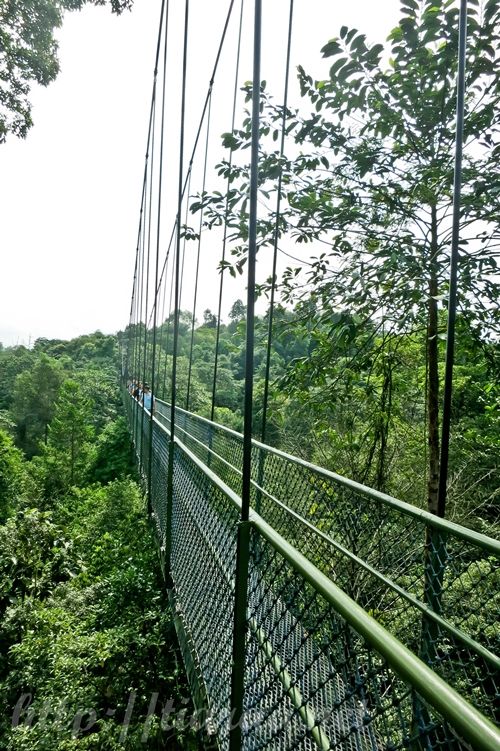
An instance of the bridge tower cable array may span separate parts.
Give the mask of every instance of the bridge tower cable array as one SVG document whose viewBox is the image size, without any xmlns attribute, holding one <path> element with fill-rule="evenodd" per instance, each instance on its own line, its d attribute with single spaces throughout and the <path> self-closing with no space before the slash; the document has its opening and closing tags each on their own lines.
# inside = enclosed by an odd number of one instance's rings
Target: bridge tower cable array
<svg viewBox="0 0 500 751">
<path fill-rule="evenodd" d="M 150 513 L 156 532 L 174 621 L 196 707 L 203 715 L 205 736 L 222 751 L 331 751 L 373 751 L 402 749 L 499 751 L 500 741 L 497 700 L 500 693 L 499 631 L 493 607 L 477 607 L 477 591 L 499 600 L 500 542 L 268 445 L 266 431 L 280 233 L 281 193 L 285 152 L 294 15 L 299 0 L 288 0 L 283 38 L 284 75 L 272 246 L 272 267 L 264 365 L 265 381 L 259 439 L 254 438 L 254 351 L 256 262 L 259 245 L 259 140 L 261 136 L 261 39 L 267 11 L 261 0 L 239 4 L 239 15 L 230 1 L 222 26 L 189 160 L 186 155 L 191 119 L 189 49 L 196 35 L 196 0 L 163 1 L 161 8 L 134 267 L 125 376 L 149 382 L 156 397 L 154 410 L 147 410 L 124 388 L 124 402 Z M 234 239 L 228 222 L 232 174 L 240 168 L 232 149 L 215 171 L 225 187 L 219 198 L 226 221 L 214 228 L 205 219 L 206 189 L 211 170 L 214 113 L 225 103 L 230 105 L 231 127 L 226 144 L 235 136 L 239 75 L 251 58 L 252 84 L 244 87 L 251 100 L 249 186 L 245 378 L 243 433 L 215 422 L 225 268 Z M 196 319 L 201 283 L 207 283 L 211 257 L 218 273 L 211 397 L 200 409 L 193 378 L 196 361 Z M 460 154 L 463 122 L 466 1 L 461 0 L 454 212 L 460 211 Z M 166 68 L 173 39 L 183 40 L 178 79 Z M 181 320 L 181 303 L 191 288 L 190 325 Z M 197 202 L 200 215 L 196 231 L 188 227 L 190 210 Z M 174 79 L 179 81 L 179 112 L 170 106 Z M 459 237 L 454 233 L 451 261 L 455 282 Z M 227 70 L 234 85 L 232 98 L 227 97 Z M 452 318 L 448 361 L 453 364 Z M 180 324 L 187 328 L 181 350 Z M 449 308 L 454 307 L 452 282 Z"/>
</svg>

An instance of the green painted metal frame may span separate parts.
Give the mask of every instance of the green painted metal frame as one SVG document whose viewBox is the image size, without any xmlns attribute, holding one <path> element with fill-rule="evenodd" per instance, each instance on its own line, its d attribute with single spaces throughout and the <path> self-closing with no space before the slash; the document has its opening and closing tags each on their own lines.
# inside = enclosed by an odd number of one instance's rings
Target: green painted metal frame
<svg viewBox="0 0 500 751">
<path fill-rule="evenodd" d="M 337 484 L 369 499 L 374 500 L 384 505 L 389 506 L 406 515 L 423 521 L 430 526 L 471 543 L 496 556 L 500 556 L 500 542 L 483 534 L 436 516 L 424 510 L 382 492 L 369 487 L 276 448 L 252 438 L 252 446 L 263 450 L 268 453 L 278 456 L 291 463 L 313 471 L 319 475 L 331 480 Z M 214 426 L 219 430 L 237 439 L 242 441 L 243 437 L 241 433 L 201 416 L 176 407 L 177 411 L 195 419 L 209 426 Z M 157 400 L 169 407 L 170 403 Z"/>
<path fill-rule="evenodd" d="M 442 715 L 476 751 L 498 751 L 500 747 L 500 733 L 495 726 L 450 686 L 366 612 L 252 509 L 242 534 L 247 537 L 251 528 L 289 563 L 295 572 L 311 585 L 318 594 L 375 650 L 380 654 L 399 677 L 414 687 L 415 691 Z M 271 645 L 251 620 L 249 625 L 283 686 L 307 727 L 314 728 L 313 737 L 320 750 L 326 751 L 326 741 L 319 728 L 314 725 L 313 716 L 290 681 L 277 655 L 270 654 Z M 327 476 L 339 477 L 347 486 L 371 496 L 402 508 L 411 515 L 430 517 L 434 527 L 444 529 L 450 526 L 461 538 L 473 540 L 476 544 L 485 541 L 487 551 L 497 552 L 496 541 L 427 514 L 404 503 L 322 469 Z M 241 513 L 241 498 L 192 452 L 176 435 L 173 442 L 174 452 L 180 450 L 224 495 L 237 510 Z M 197 705 L 206 701 L 206 690 L 196 668 L 196 653 L 189 644 L 188 629 L 182 617 L 176 613 L 178 636 L 190 653 L 187 659 Z M 241 602 L 237 610 L 240 620 L 244 605 L 246 618 L 246 587 L 239 591 Z M 269 450 L 309 467 L 316 467 L 276 449 Z M 156 429 L 169 432 L 155 416 L 152 421 Z M 175 592 L 170 592 L 171 603 L 175 604 Z M 241 735 L 236 737 L 241 748 Z M 238 589 L 235 585 L 235 597 L 238 598 Z M 433 614 L 434 620 L 440 621 L 440 617 Z M 133 420 L 133 410 L 129 410 L 129 415 Z M 170 505 L 169 516 L 173 513 Z"/>
<path fill-rule="evenodd" d="M 456 728 L 463 734 L 464 739 L 478 751 L 500 751 L 500 731 L 489 721 L 408 649 L 404 646 L 280 535 L 255 512 L 250 510 L 250 522 L 263 538 L 288 561 L 293 568 L 331 605 L 339 612 L 349 625 L 353 627 L 387 662 L 401 678 L 407 681 Z M 174 442 L 209 478 L 240 511 L 241 499 L 207 467 L 176 437 Z"/>
</svg>

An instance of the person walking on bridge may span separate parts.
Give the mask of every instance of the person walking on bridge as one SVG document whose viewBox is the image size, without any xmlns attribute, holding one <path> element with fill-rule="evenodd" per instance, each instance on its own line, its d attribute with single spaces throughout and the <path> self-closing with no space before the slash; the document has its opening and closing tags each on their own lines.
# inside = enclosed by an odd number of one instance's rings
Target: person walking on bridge
<svg viewBox="0 0 500 751">
<path fill-rule="evenodd" d="M 149 384 L 144 384 L 141 402 L 146 409 L 154 414 L 155 400 L 148 385 Z"/>
</svg>

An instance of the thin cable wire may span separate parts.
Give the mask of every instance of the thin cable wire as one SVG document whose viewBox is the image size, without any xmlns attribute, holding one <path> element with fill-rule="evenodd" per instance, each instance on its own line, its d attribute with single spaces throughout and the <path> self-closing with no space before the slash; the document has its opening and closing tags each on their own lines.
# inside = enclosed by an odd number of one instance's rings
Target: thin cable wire
<svg viewBox="0 0 500 751">
<path fill-rule="evenodd" d="M 232 164 L 232 152 L 230 149 L 228 162 L 229 164 L 229 173 L 227 183 L 227 187 L 225 211 L 225 217 L 221 261 L 219 292 L 217 316 L 217 323 L 215 349 L 214 366 L 212 385 L 211 414 L 210 420 L 214 421 L 216 392 L 220 338 L 221 316 L 224 274 L 224 265 L 227 243 L 227 219 L 229 212 L 229 198 L 230 176 Z M 231 133 L 234 133 L 236 113 L 236 107 L 241 50 L 241 46 L 243 19 L 244 0 L 241 0 L 240 11 L 238 39 L 233 95 L 232 119 L 231 124 Z"/>
<path fill-rule="evenodd" d="M 165 353 L 166 351 L 164 370 L 163 383 L 162 398 L 165 398 L 166 394 L 166 390 L 168 362 L 168 353 L 170 341 L 170 330 L 171 326 L 172 306 L 173 297 L 174 277 L 174 264 L 172 264 L 171 279 L 170 290 L 168 319 L 167 324 L 166 332 Z"/>
<path fill-rule="evenodd" d="M 153 201 L 153 184 L 154 162 L 155 127 L 156 115 L 156 99 L 155 101 L 153 123 L 153 128 L 151 142 L 151 153 L 150 166 L 149 189 L 148 215 L 147 230 L 147 249 L 146 272 L 146 282 L 145 305 L 144 309 L 145 313 L 144 342 L 143 379 L 143 385 L 147 380 L 148 350 L 147 346 L 148 334 L 148 311 L 149 299 L 150 275 L 151 239 Z M 144 419 L 144 413 L 143 411 L 142 424 Z"/>
<path fill-rule="evenodd" d="M 271 290 L 269 310 L 265 373 L 261 433 L 261 441 L 265 444 L 266 438 L 270 372 L 271 351 L 273 339 L 274 306 L 275 302 L 277 261 L 280 217 L 281 213 L 281 197 L 283 174 L 283 162 L 285 144 L 290 64 L 293 21 L 294 0 L 290 0 L 287 46 L 285 72 L 285 78 L 283 102 L 283 114 L 281 132 L 280 155 L 280 168 L 277 189 L 276 214 L 273 248 L 273 260 Z"/>
<path fill-rule="evenodd" d="M 197 130 L 187 172 L 182 189 L 182 197 L 184 197 L 190 172 L 194 161 L 201 133 L 208 106 L 209 99 L 211 95 L 221 55 L 233 9 L 234 0 L 230 0 L 229 6 L 219 44 L 209 84 Z M 176 216 L 166 256 L 160 277 L 160 284 L 163 278 L 168 254 L 176 233 L 177 225 L 177 216 Z"/>
<path fill-rule="evenodd" d="M 182 295 L 184 274 L 186 251 L 186 234 L 184 234 L 183 243 L 182 257 L 180 279 L 179 302 L 179 307 L 181 310 L 182 304 Z M 189 212 L 189 200 L 192 172 L 190 169 L 189 174 L 188 187 L 187 191 L 185 211 L 185 218 L 184 227 L 186 232 L 188 220 Z"/>
<path fill-rule="evenodd" d="M 162 369 L 162 354 L 164 350 L 161 345 L 161 340 L 163 332 L 165 325 L 165 312 L 167 296 L 167 276 L 165 276 L 164 282 L 161 286 L 162 292 L 161 317 L 160 318 L 161 322 L 160 327 L 161 330 L 160 335 L 159 353 L 157 367 L 157 388 L 159 391 L 160 381 L 160 376 Z M 163 383 L 162 385 L 162 391 L 163 389 Z"/>
<path fill-rule="evenodd" d="M 169 0 L 167 0 L 166 6 L 164 44 L 161 111 L 160 146 L 158 184 L 157 224 L 155 266 L 155 290 L 153 326 L 152 359 L 151 374 L 151 387 L 152 399 L 154 398 L 156 386 L 156 354 L 158 291 L 159 261 L 160 253 L 161 223 L 164 149 L 165 113 L 167 66 L 168 36 L 169 24 Z M 150 466 L 152 457 L 152 442 L 153 430 L 151 423 Z M 153 419 L 153 402 L 152 400 L 151 410 L 151 422 Z M 165 294 L 162 301 L 165 302 Z"/>
<path fill-rule="evenodd" d="M 199 231 L 197 251 L 194 292 L 191 327 L 190 347 L 187 385 L 185 410 L 189 410 L 190 393 L 191 381 L 195 323 L 199 275 L 200 256 L 201 248 L 201 243 L 203 224 L 203 207 L 200 211 Z M 202 187 L 202 197 L 204 196 L 206 188 L 206 180 L 208 156 L 211 115 L 211 109 L 212 97 L 210 97 L 208 109 L 204 161 Z"/>
<path fill-rule="evenodd" d="M 461 0 L 459 22 L 459 42 L 457 88 L 455 158 L 453 196 L 453 210 L 449 289 L 447 339 L 443 404 L 440 465 L 438 492 L 437 515 L 441 517 L 445 517 L 451 419 L 451 404 L 453 385 L 453 376 L 457 295 L 457 284 L 459 253 L 461 206 L 462 161 L 464 120 L 466 50 L 467 34 L 467 0 Z"/>
<path fill-rule="evenodd" d="M 139 220 L 138 239 L 136 250 L 136 267 L 134 271 L 134 279 L 138 269 L 139 245 L 142 229 L 144 208 L 149 156 L 150 142 L 152 132 L 154 105 L 156 94 L 156 82 L 161 44 L 161 39 L 163 24 L 163 20 L 165 5 L 165 0 L 162 1 L 158 26 L 158 30 L 153 77 L 153 82 L 151 98 L 147 140 L 143 181 L 141 195 L 141 204 Z M 134 283 L 133 286 L 131 306 L 131 312 L 134 305 Z M 138 295 L 138 286 L 135 284 L 135 294 Z M 139 375 L 137 370 L 134 375 Z"/>
<path fill-rule="evenodd" d="M 175 431 L 175 409 L 177 397 L 177 359 L 179 324 L 180 276 L 181 225 L 181 219 L 183 195 L 183 173 L 185 126 L 185 116 L 187 69 L 188 34 L 189 20 L 189 0 L 185 0 L 184 32 L 183 51 L 182 80 L 179 155 L 179 176 L 177 222 L 176 252 L 175 263 L 174 319 L 173 340 L 172 365 L 171 404 L 170 437 L 173 446 Z M 173 469 L 170 461 L 169 466 L 170 475 Z M 171 486 L 172 478 L 168 478 Z"/>
<path fill-rule="evenodd" d="M 242 522 L 248 521 L 250 508 L 252 443 L 254 358 L 255 298 L 255 274 L 257 243 L 258 174 L 259 152 L 260 106 L 260 79 L 262 4 L 261 0 L 256 0 L 255 4 L 252 103 L 251 171 L 250 176 L 248 261 L 246 334 L 245 363 L 244 419 L 243 440 L 241 518 Z"/>
</svg>

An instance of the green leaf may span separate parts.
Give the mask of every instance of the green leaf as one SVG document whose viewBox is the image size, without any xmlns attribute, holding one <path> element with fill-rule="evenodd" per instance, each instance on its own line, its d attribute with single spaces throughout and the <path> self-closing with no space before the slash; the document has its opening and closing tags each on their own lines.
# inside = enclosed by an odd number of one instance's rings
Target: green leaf
<svg viewBox="0 0 500 751">
<path fill-rule="evenodd" d="M 342 53 L 342 48 L 336 39 L 331 39 L 321 50 L 322 54 L 324 58 L 330 57 Z"/>
</svg>

